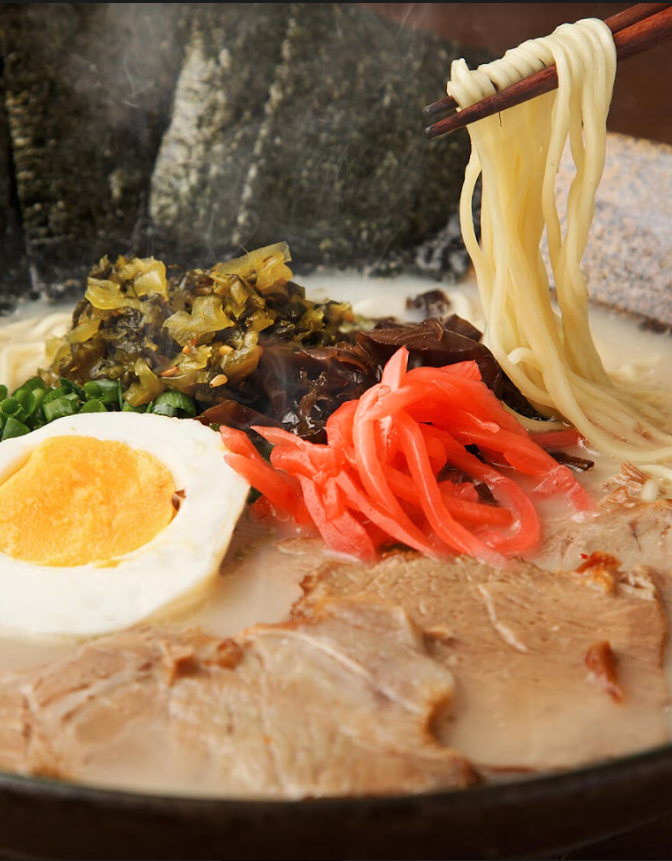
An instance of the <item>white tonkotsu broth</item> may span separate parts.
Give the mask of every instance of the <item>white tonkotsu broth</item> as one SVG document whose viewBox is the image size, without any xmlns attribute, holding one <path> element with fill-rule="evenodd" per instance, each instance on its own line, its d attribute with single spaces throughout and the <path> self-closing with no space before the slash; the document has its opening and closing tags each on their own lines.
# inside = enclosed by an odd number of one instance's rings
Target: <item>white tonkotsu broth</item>
<svg viewBox="0 0 672 861">
<path fill-rule="evenodd" d="M 47 367 L 46 345 L 49 339 L 62 336 L 70 327 L 72 316 L 71 309 L 47 310 L 40 302 L 23 307 L 14 314 L 2 321 L 0 325 L 0 384 L 4 384 L 11 392 L 36 373 L 37 369 Z"/>
<path fill-rule="evenodd" d="M 204 602 L 172 620 L 178 624 L 199 625 L 204 631 L 222 637 L 231 636 L 258 622 L 279 622 L 288 618 L 293 603 L 301 596 L 300 583 L 308 569 L 315 568 L 314 553 L 324 552 L 317 539 L 297 539 L 291 528 L 280 538 L 249 522 L 245 516 L 241 520 L 215 586 Z M 314 299 L 329 297 L 351 302 L 356 312 L 364 316 L 390 315 L 417 320 L 417 312 L 406 311 L 406 298 L 438 287 L 449 295 L 455 312 L 482 326 L 477 290 L 473 278 L 455 288 L 407 276 L 391 279 L 364 278 L 360 273 L 320 273 L 299 279 Z M 640 330 L 634 322 L 603 309 L 591 309 L 590 322 L 599 351 L 609 372 L 635 376 L 644 385 L 664 389 L 671 405 L 672 397 L 669 381 L 672 377 L 672 339 Z M 142 751 L 99 766 L 87 773 L 87 782 L 168 793 L 174 791 L 175 775 L 188 768 L 188 763 L 166 763 L 161 745 L 146 737 Z M 17 369 L 18 377 L 10 377 L 12 385 L 19 385 L 45 363 L 40 337 L 67 323 L 67 314 L 58 320 L 42 306 L 36 305 L 30 318 L 9 317 L 0 330 L 0 367 Z M 16 640 L 0 634 L 0 672 L 26 669 L 74 654 L 78 643 L 65 640 Z M 619 461 L 578 448 L 576 454 L 596 459 L 595 470 L 580 476 L 580 480 L 595 493 L 619 468 Z M 543 515 L 551 530 L 554 520 L 563 525 L 567 519 L 565 506 L 546 506 Z M 622 366 L 622 343 L 628 341 L 628 366 Z M 218 789 L 204 784 L 193 791 L 201 795 Z"/>
</svg>

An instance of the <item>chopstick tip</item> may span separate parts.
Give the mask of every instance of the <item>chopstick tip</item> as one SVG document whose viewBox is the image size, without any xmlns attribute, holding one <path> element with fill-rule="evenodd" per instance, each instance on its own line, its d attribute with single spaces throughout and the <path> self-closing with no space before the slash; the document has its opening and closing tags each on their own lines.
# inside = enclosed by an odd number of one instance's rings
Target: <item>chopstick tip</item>
<svg viewBox="0 0 672 861">
<path fill-rule="evenodd" d="M 426 118 L 430 119 L 437 115 L 445 110 L 440 105 L 440 103 L 431 103 L 433 104 L 426 105 L 424 109 L 424 114 Z"/>
<path fill-rule="evenodd" d="M 430 119 L 447 112 L 455 108 L 456 104 L 455 100 L 450 96 L 446 96 L 441 99 L 428 105 L 424 109 L 424 113 L 426 117 Z"/>
</svg>

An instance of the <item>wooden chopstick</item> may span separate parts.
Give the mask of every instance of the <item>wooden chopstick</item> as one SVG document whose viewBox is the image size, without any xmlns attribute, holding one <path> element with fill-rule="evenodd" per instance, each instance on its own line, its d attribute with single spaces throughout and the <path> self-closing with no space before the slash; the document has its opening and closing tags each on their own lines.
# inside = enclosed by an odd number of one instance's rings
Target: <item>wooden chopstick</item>
<svg viewBox="0 0 672 861">
<path fill-rule="evenodd" d="M 614 34 L 667 8 L 671 4 L 659 3 L 640 3 L 630 7 L 605 20 L 611 31 Z M 428 118 L 432 118 L 457 107 L 457 103 L 452 96 L 447 96 L 425 107 L 425 113 Z"/>
<path fill-rule="evenodd" d="M 619 62 L 642 52 L 672 38 L 672 4 L 637 4 L 604 21 L 613 32 Z M 499 112 L 557 88 L 558 84 L 556 66 L 552 65 L 428 127 L 425 131 L 426 136 L 431 139 L 447 134 L 470 123 Z M 428 106 L 424 111 L 428 117 L 436 116 L 458 105 L 450 96 Z"/>
</svg>

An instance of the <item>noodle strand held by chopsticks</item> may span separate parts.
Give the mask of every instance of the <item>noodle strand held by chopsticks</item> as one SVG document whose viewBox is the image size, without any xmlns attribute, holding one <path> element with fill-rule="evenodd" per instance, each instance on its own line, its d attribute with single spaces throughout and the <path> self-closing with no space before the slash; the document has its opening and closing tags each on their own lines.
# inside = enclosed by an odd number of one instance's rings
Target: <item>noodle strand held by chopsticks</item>
<svg viewBox="0 0 672 861">
<path fill-rule="evenodd" d="M 588 291 L 580 266 L 594 213 L 596 192 L 605 163 L 607 118 L 616 70 L 616 53 L 610 28 L 596 18 L 559 26 L 551 36 L 526 42 L 507 52 L 503 58 L 470 71 L 463 59 L 453 62 L 448 90 L 462 109 L 554 62 L 558 68 L 559 89 L 468 126 L 473 150 L 465 175 L 460 208 L 463 237 L 475 267 L 486 324 L 486 341 L 508 376 L 543 415 L 560 415 L 573 424 L 592 446 L 608 455 L 638 463 L 672 460 L 672 436 L 664 429 L 668 419 L 651 401 L 651 393 L 613 382 L 606 373 L 591 334 L 588 317 Z M 556 200 L 556 179 L 561 157 L 568 140 L 576 171 L 568 195 L 564 234 Z M 472 198 L 478 177 L 482 175 L 481 240 L 477 239 L 472 216 Z M 559 312 L 552 305 L 547 271 L 540 248 L 546 232 Z"/>
</svg>

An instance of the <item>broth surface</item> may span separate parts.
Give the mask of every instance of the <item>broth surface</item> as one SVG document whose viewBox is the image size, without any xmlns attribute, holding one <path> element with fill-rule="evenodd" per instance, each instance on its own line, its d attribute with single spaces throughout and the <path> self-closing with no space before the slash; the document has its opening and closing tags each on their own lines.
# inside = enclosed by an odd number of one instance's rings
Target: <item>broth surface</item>
<svg viewBox="0 0 672 861">
<path fill-rule="evenodd" d="M 230 637 L 258 623 L 276 623 L 288 619 L 293 604 L 303 595 L 300 584 L 304 576 L 329 557 L 316 540 L 300 539 L 292 528 L 279 537 L 242 518 L 214 589 L 205 601 L 169 621 L 196 627 L 219 637 Z M 327 272 L 297 279 L 307 287 L 310 298 L 321 300 L 329 298 L 352 302 L 355 312 L 366 317 L 393 316 L 408 320 L 420 319 L 419 313 L 406 310 L 406 298 L 438 287 L 450 296 L 453 311 L 477 325 L 481 324 L 476 286 L 468 281 L 453 288 L 407 276 L 390 279 L 365 278 L 356 273 Z M 606 309 L 592 308 L 591 323 L 599 349 L 608 371 L 638 379 L 643 387 L 660 389 L 672 415 L 672 339 L 666 334 L 655 335 L 638 327 L 636 323 Z M 86 779 L 92 783 L 170 792 L 176 769 L 189 768 L 187 763 L 176 763 L 168 769 L 162 764 L 161 745 L 139 737 L 128 754 L 102 768 L 98 765 Z M 23 348 L 17 361 L 10 361 L 0 352 L 0 367 L 12 377 L 9 385 L 18 385 L 45 361 L 39 346 L 43 338 L 64 327 L 65 317 L 50 315 L 48 324 L 43 317 L 10 318 L 0 330 L 0 349 L 6 336 L 31 346 L 32 352 Z M 66 656 L 75 652 L 78 644 L 67 640 L 24 640 L 7 633 L 0 635 L 0 672 L 28 669 Z M 595 460 L 595 469 L 580 476 L 580 481 L 597 496 L 606 479 L 618 472 L 620 464 L 611 459 L 578 447 L 574 453 Z M 561 503 L 543 503 L 547 530 L 567 521 L 567 512 Z M 195 791 L 206 795 L 215 789 L 205 784 Z M 672 658 L 667 654 L 668 677 L 672 683 Z M 147 769 L 155 776 L 148 784 Z M 39 306 L 33 309 L 37 315 L 44 313 Z"/>
</svg>

